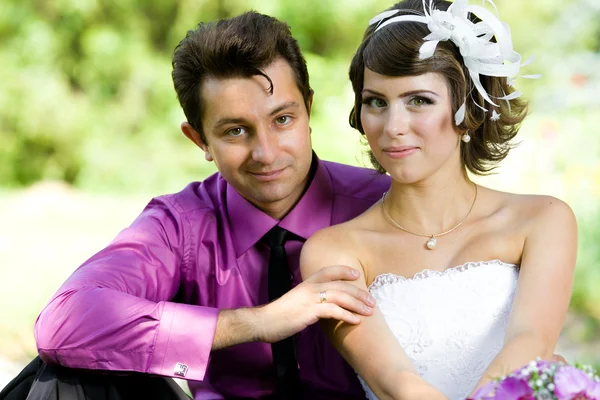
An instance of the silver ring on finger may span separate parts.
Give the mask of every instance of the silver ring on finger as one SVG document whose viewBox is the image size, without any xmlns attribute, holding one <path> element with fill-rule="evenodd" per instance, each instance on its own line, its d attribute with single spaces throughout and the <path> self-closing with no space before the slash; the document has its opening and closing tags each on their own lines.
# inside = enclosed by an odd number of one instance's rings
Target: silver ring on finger
<svg viewBox="0 0 600 400">
<path fill-rule="evenodd" d="M 327 302 L 327 292 L 325 291 L 321 291 L 319 295 L 320 295 L 320 301 L 318 302 L 323 303 Z"/>
</svg>

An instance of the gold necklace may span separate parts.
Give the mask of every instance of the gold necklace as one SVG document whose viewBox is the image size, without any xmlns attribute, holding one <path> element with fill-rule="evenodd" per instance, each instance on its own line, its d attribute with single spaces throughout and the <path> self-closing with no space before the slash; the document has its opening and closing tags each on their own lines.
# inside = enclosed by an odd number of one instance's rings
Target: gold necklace
<svg viewBox="0 0 600 400">
<path fill-rule="evenodd" d="M 430 250 L 436 249 L 437 241 L 437 237 L 439 237 L 450 233 L 459 227 L 467 218 L 470 214 L 475 204 L 477 197 L 477 186 L 478 185 L 474 184 L 475 188 L 475 196 L 470 208 L 464 217 L 460 222 L 450 229 L 441 233 L 437 234 L 423 234 L 414 232 L 407 229 L 403 227 L 394 220 L 388 212 L 385 206 L 385 201 L 387 193 L 386 191 L 382 197 L 382 209 L 384 214 L 388 220 L 392 224 L 399 229 L 416 236 L 427 237 L 430 239 L 426 242 L 426 247 Z"/>
</svg>

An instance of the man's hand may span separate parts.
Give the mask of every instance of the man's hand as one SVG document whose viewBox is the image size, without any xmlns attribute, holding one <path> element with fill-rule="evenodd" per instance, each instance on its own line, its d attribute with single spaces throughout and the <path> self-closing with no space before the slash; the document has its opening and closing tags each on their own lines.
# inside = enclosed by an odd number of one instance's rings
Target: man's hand
<svg viewBox="0 0 600 400">
<path fill-rule="evenodd" d="M 314 274 L 280 298 L 267 305 L 256 309 L 260 325 L 258 329 L 260 341 L 272 343 L 291 336 L 322 319 L 333 319 L 352 324 L 358 324 L 361 320 L 359 315 L 367 316 L 372 314 L 375 300 L 365 291 L 348 282 L 358 279 L 360 275 L 355 269 L 345 266 L 330 266 L 322 269 Z"/>
</svg>

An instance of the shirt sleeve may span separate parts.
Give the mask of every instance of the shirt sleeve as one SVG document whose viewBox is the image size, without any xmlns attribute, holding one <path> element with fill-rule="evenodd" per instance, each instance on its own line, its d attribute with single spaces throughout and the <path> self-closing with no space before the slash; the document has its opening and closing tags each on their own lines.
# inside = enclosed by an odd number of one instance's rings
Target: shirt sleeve
<svg viewBox="0 0 600 400">
<path fill-rule="evenodd" d="M 131 226 L 120 233 L 111 244 L 88 260 L 71 275 L 41 312 L 35 323 L 35 336 L 40 356 L 46 363 L 57 363 L 68 367 L 104 370 L 133 371 L 202 381 L 208 365 L 219 309 L 171 302 L 180 288 L 185 261 L 188 257 L 189 245 L 185 240 L 181 221 L 178 216 L 164 201 L 154 199 Z"/>
</svg>

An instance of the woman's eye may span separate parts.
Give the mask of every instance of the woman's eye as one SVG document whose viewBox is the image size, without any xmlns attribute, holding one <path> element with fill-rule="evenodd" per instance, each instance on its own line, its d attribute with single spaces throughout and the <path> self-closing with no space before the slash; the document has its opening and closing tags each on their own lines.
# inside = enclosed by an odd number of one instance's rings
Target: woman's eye
<svg viewBox="0 0 600 400">
<path fill-rule="evenodd" d="M 229 136 L 234 136 L 234 137 L 243 135 L 245 133 L 245 129 L 241 127 L 235 127 L 237 128 L 233 128 L 227 131 L 226 134 Z"/>
<path fill-rule="evenodd" d="M 433 103 L 432 102 L 425 98 L 421 97 L 415 97 L 409 100 L 409 104 L 415 106 L 421 106 L 429 104 Z"/>
<path fill-rule="evenodd" d="M 368 98 L 363 101 L 363 104 L 365 104 L 371 107 L 376 108 L 381 108 L 386 106 L 387 105 L 385 101 L 379 98 L 372 97 L 374 98 Z"/>
<path fill-rule="evenodd" d="M 384 107 L 386 104 L 383 100 L 379 99 L 374 99 L 372 102 L 373 106 L 376 107 Z"/>
</svg>

